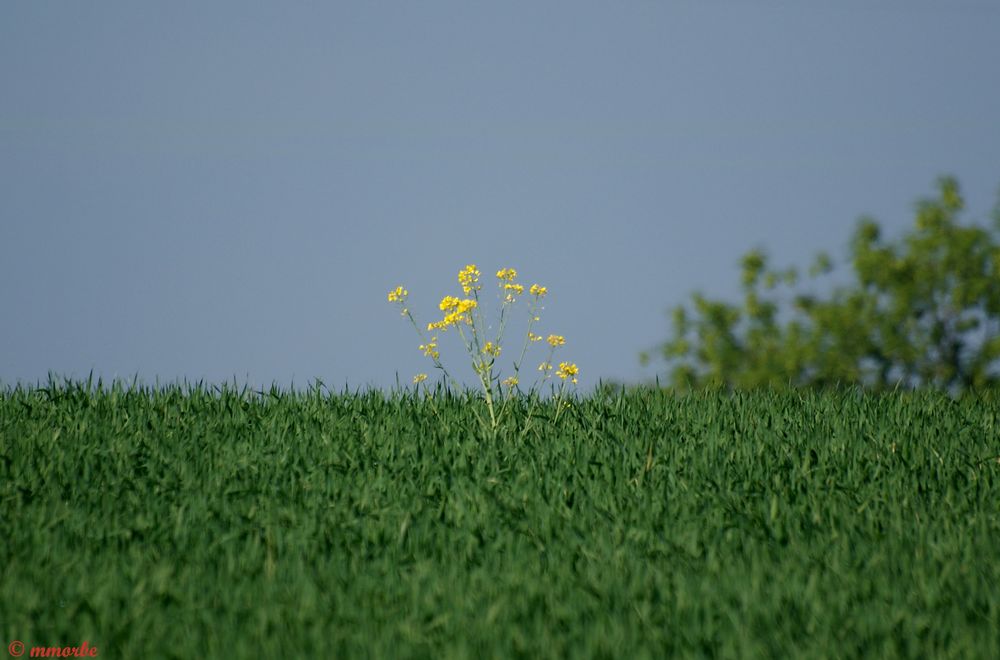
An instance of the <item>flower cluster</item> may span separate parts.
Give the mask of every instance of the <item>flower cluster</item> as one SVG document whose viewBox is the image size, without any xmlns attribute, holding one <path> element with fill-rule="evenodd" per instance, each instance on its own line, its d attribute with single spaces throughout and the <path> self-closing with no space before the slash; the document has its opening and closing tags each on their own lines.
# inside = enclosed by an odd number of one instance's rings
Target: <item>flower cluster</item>
<svg viewBox="0 0 1000 660">
<path fill-rule="evenodd" d="M 399 286 L 392 290 L 388 294 L 388 302 L 405 302 L 408 295 L 408 291 L 401 286 Z"/>
<path fill-rule="evenodd" d="M 408 316 L 408 310 L 406 306 L 406 303 L 408 295 L 408 291 L 401 286 L 397 286 L 396 288 L 388 292 L 388 302 L 400 304 L 401 310 L 401 315 Z"/>
<path fill-rule="evenodd" d="M 562 380 L 570 379 L 573 384 L 578 383 L 577 376 L 579 371 L 575 363 L 561 362 L 557 371 L 556 374 Z"/>
<path fill-rule="evenodd" d="M 478 306 L 478 302 L 473 299 L 467 299 L 461 300 L 455 297 L 449 296 L 445 296 L 439 304 L 439 309 L 446 313 L 440 321 L 428 323 L 427 328 L 428 331 L 437 329 L 444 330 L 463 322 L 470 326 L 473 322 L 470 312 Z"/>
<path fill-rule="evenodd" d="M 458 279 L 465 295 L 470 295 L 473 291 L 477 291 L 481 288 L 478 283 L 480 272 L 475 265 L 470 264 L 460 271 L 458 275 Z"/>
<path fill-rule="evenodd" d="M 421 344 L 418 348 L 422 351 L 424 355 L 433 359 L 438 359 L 440 355 L 437 350 L 437 337 L 435 336 L 425 344 Z"/>
<path fill-rule="evenodd" d="M 441 362 L 437 335 L 426 338 L 424 332 L 456 330 L 480 382 L 490 416 L 490 427 L 494 433 L 520 383 L 519 372 L 528 347 L 542 340 L 543 336 L 534 332 L 534 325 L 540 322 L 541 301 L 548 293 L 547 288 L 536 283 L 527 288 L 517 282 L 518 272 L 513 268 L 503 268 L 496 271 L 501 301 L 495 336 L 487 337 L 487 324 L 480 305 L 481 273 L 475 264 L 469 264 L 459 271 L 457 279 L 465 298 L 448 295 L 442 298 L 438 306 L 442 316 L 439 320 L 428 323 L 423 327 L 418 324 L 406 306 L 408 291 L 400 285 L 388 292 L 388 302 L 400 305 L 401 314 L 408 317 L 423 341 L 418 349 L 433 361 L 435 367 L 440 369 L 448 380 L 454 381 Z M 527 289 L 530 299 L 527 317 L 527 328 L 519 356 L 513 362 L 512 374 L 502 378 L 497 361 L 501 354 L 504 331 L 510 318 L 512 307 Z M 560 381 L 559 393 L 560 401 L 567 381 L 575 385 L 578 381 L 579 370 L 575 363 L 563 361 L 554 370 L 552 359 L 556 350 L 567 342 L 562 335 L 549 334 L 546 339 L 549 346 L 547 359 L 539 366 L 542 383 L 555 375 Z M 427 375 L 422 373 L 414 377 L 413 382 L 418 385 L 427 379 Z"/>
</svg>

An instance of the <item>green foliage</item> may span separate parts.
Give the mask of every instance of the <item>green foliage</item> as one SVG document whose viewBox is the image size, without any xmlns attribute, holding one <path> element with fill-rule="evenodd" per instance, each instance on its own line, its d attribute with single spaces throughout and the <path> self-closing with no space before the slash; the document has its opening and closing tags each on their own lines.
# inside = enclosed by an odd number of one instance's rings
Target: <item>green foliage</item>
<svg viewBox="0 0 1000 660">
<path fill-rule="evenodd" d="M 913 230 L 897 242 L 884 242 L 877 222 L 863 217 L 852 238 L 850 259 L 855 280 L 850 286 L 837 287 L 826 299 L 803 292 L 784 294 L 776 288 L 795 286 L 797 271 L 769 271 L 766 254 L 756 249 L 746 254 L 741 262 L 744 297 L 741 305 L 711 300 L 695 293 L 692 310 L 680 305 L 673 312 L 672 337 L 656 351 L 669 365 L 674 388 L 700 387 L 748 388 L 856 384 L 875 389 L 929 387 L 955 392 L 1000 385 L 1000 205 L 993 230 L 957 222 L 964 203 L 957 182 L 951 178 L 941 178 L 937 197 L 918 204 Z M 831 257 L 821 252 L 809 270 L 810 277 L 817 278 L 832 271 Z"/>
<path fill-rule="evenodd" d="M 475 432 L 482 397 L 437 392 L 433 409 L 427 397 L 401 393 L 246 392 L 230 388 L 107 389 L 51 384 L 45 388 L 0 391 L 0 628 L 4 640 L 46 645 L 89 643 L 104 657 L 770 657 L 1000 657 L 1000 447 L 1000 399 L 988 392 L 955 401 L 934 393 L 867 394 L 763 391 L 731 395 L 603 388 L 523 439 L 512 433 L 484 442 Z M 541 414 L 556 415 L 544 400 Z"/>
</svg>

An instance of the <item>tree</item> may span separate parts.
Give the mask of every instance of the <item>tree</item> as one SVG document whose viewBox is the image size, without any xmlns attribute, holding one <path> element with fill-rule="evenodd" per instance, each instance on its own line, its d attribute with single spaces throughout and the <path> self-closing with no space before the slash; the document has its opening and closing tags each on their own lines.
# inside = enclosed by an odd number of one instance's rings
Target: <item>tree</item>
<svg viewBox="0 0 1000 660">
<path fill-rule="evenodd" d="M 680 304 L 672 312 L 672 337 L 654 351 L 667 362 L 672 386 L 679 389 L 709 387 L 742 388 L 856 384 L 872 389 L 932 387 L 954 392 L 1000 385 L 1000 202 L 995 210 L 993 229 L 957 223 L 964 204 L 956 179 L 940 178 L 937 197 L 917 204 L 914 229 L 896 242 L 884 242 L 877 222 L 862 217 L 851 240 L 850 259 L 855 281 L 851 285 L 834 288 L 827 298 L 793 291 L 799 278 L 796 269 L 770 270 L 765 252 L 750 250 L 741 260 L 744 297 L 741 306 L 693 295 L 691 309 Z M 820 252 L 808 273 L 813 278 L 829 273 L 833 267 L 829 256 Z M 640 358 L 647 363 L 652 356 L 645 352 Z"/>
</svg>

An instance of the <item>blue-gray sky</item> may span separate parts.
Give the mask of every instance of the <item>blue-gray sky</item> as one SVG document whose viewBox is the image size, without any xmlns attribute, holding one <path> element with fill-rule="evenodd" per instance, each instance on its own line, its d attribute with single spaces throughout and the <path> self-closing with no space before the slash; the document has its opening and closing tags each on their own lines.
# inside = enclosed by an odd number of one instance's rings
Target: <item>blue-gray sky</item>
<svg viewBox="0 0 1000 660">
<path fill-rule="evenodd" d="M 807 264 L 819 248 L 841 257 L 859 214 L 872 214 L 893 236 L 911 225 L 913 202 L 932 193 L 936 177 L 953 173 L 964 187 L 972 220 L 987 220 L 1000 179 L 1000 2 L 964 0 L 561 2 L 54 2 L 35 0 L 0 4 L 0 268 L 3 320 L 0 330 L 0 382 L 36 381 L 51 371 L 73 377 L 177 379 L 306 385 L 318 377 L 331 386 L 386 386 L 428 369 L 414 332 L 384 300 L 389 287 L 406 284 L 414 311 L 427 321 L 441 296 L 456 292 L 455 272 L 473 262 L 487 275 L 508 265 L 551 289 L 541 331 L 563 334 L 588 388 L 600 377 L 637 382 L 655 373 L 638 365 L 637 353 L 667 336 L 666 310 L 696 290 L 728 299 L 738 294 L 738 257 L 750 247 L 765 247 L 778 265 Z M 460 359 L 454 337 L 441 338 L 446 361 Z"/>
</svg>

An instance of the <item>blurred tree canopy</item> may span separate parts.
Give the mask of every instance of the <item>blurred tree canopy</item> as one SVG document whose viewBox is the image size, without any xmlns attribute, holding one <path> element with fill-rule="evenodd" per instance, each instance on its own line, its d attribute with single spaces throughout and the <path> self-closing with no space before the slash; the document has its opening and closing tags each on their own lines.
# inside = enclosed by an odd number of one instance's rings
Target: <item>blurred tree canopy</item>
<svg viewBox="0 0 1000 660">
<path fill-rule="evenodd" d="M 995 211 L 992 229 L 960 225 L 957 219 L 965 204 L 956 179 L 940 178 L 936 197 L 918 202 L 913 229 L 895 243 L 883 240 L 878 224 L 870 218 L 860 219 L 850 245 L 853 284 L 834 288 L 826 298 L 795 291 L 799 275 L 795 269 L 772 270 L 763 251 L 751 250 L 742 259 L 743 304 L 729 304 L 694 294 L 691 307 L 677 306 L 672 313 L 672 337 L 654 350 L 641 355 L 644 364 L 657 356 L 667 361 L 671 385 L 679 389 L 710 387 L 747 388 L 762 386 L 824 386 L 854 384 L 873 389 L 932 387 L 953 392 L 1000 385 L 1000 202 Z M 828 254 L 819 253 L 808 273 L 812 279 L 833 271 Z"/>
</svg>

